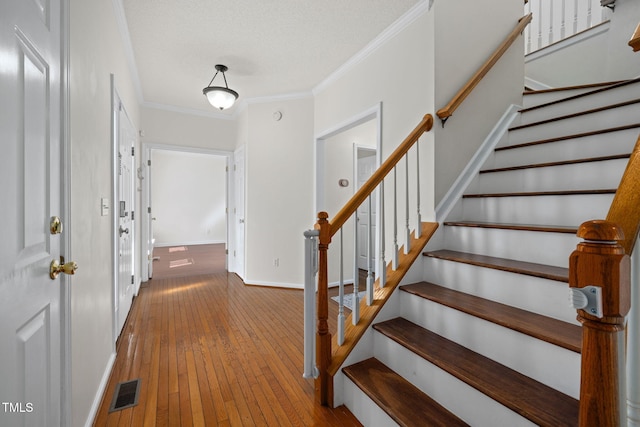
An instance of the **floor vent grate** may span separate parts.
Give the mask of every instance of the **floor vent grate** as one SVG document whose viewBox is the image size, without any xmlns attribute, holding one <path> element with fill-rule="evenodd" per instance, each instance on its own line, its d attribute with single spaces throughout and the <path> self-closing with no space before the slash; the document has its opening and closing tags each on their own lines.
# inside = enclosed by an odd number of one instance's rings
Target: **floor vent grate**
<svg viewBox="0 0 640 427">
<path fill-rule="evenodd" d="M 140 379 L 136 379 L 130 381 L 118 383 L 115 390 L 109 410 L 109 412 L 119 411 L 120 410 L 135 406 L 138 402 L 140 383 Z"/>
</svg>

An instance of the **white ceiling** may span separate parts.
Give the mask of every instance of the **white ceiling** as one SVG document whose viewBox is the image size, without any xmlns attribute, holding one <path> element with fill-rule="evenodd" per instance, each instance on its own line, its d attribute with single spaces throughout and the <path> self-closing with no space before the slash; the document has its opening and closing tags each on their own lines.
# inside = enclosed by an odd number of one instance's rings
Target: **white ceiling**
<svg viewBox="0 0 640 427">
<path fill-rule="evenodd" d="M 153 0 L 120 0 L 126 20 L 126 25 L 131 45 L 130 58 L 138 74 L 140 94 L 145 105 L 203 114 L 220 115 L 207 102 L 202 90 L 209 83 L 215 72 L 214 65 L 221 64 L 227 65 L 229 70 L 226 75 L 229 86 L 240 94 L 239 103 L 225 113 L 231 114 L 249 100 L 286 96 L 294 96 L 308 93 L 363 51 L 375 40 L 383 36 L 423 5 L 425 0 Z M 219 75 L 215 81 L 216 85 L 224 84 Z"/>
</svg>

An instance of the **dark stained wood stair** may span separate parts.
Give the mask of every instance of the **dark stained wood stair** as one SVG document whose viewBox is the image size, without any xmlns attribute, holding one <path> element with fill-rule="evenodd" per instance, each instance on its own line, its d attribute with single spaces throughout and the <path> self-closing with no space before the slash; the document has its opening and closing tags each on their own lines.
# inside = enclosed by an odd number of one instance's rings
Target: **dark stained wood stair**
<svg viewBox="0 0 640 427">
<path fill-rule="evenodd" d="M 571 324 L 558 320 L 503 304 L 492 301 L 427 282 L 420 282 L 414 284 L 401 286 L 401 290 L 485 320 L 567 349 L 576 352 L 581 352 L 582 330 L 580 326 Z"/>
<path fill-rule="evenodd" d="M 374 325 L 374 329 L 428 361 L 524 417 L 541 426 L 557 427 L 564 426 L 576 426 L 578 421 L 578 401 L 568 396 L 475 352 L 402 318 L 396 318 Z"/>
<path fill-rule="evenodd" d="M 487 222 L 467 221 L 447 221 L 443 223 L 446 226 L 471 227 L 472 228 L 485 228 L 509 230 L 531 231 L 542 232 L 546 232 L 563 233 L 575 235 L 578 231 L 578 227 L 554 225 L 542 225 L 524 224 L 502 223 Z"/>
<path fill-rule="evenodd" d="M 375 358 L 371 358 L 342 369 L 343 373 L 350 379 L 375 402 L 395 421 L 401 426 L 418 426 L 451 427 L 468 425 L 443 407 L 416 387 Z"/>
<path fill-rule="evenodd" d="M 435 251 L 423 252 L 425 256 L 483 267 L 549 279 L 568 283 L 568 269 L 566 268 L 508 259 L 468 253 L 448 250 L 439 250 Z"/>
</svg>

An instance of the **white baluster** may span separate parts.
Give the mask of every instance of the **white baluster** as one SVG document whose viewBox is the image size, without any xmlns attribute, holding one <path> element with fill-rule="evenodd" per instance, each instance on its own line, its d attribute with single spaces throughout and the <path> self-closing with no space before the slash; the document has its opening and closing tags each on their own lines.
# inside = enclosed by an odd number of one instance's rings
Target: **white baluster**
<svg viewBox="0 0 640 427">
<path fill-rule="evenodd" d="M 587 9 L 586 28 L 591 28 L 592 24 L 592 2 L 588 0 Z"/>
<path fill-rule="evenodd" d="M 417 225 L 415 233 L 416 238 L 421 238 L 422 223 L 421 219 L 420 202 L 420 173 L 419 175 L 420 167 L 419 142 L 419 139 L 415 144 L 416 148 L 416 171 L 417 199 L 416 197 L 417 203 Z"/>
<path fill-rule="evenodd" d="M 530 25 L 525 28 L 526 40 L 526 45 L 525 54 L 529 54 L 532 50 L 532 36 L 531 25 Z M 525 4 L 526 11 L 525 14 L 526 15 L 532 12 L 532 6 L 533 0 L 531 0 Z"/>
<path fill-rule="evenodd" d="M 549 26 L 548 43 L 549 45 L 553 43 L 554 41 L 554 23 L 553 19 L 554 13 L 553 14 L 554 10 L 553 0 L 549 0 Z"/>
<path fill-rule="evenodd" d="M 374 252 L 373 250 L 372 225 L 372 195 L 370 194 L 367 200 L 368 206 L 368 216 L 367 239 L 367 269 L 366 290 L 367 304 L 372 306 L 374 299 L 374 290 L 373 269 L 372 256 Z"/>
<path fill-rule="evenodd" d="M 303 378 L 317 378 L 319 374 L 316 364 L 316 341 L 315 336 L 316 314 L 316 281 L 318 248 L 317 236 L 319 236 L 319 230 L 309 230 L 304 232 L 305 240 L 305 272 L 304 295 L 304 367 Z"/>
<path fill-rule="evenodd" d="M 393 218 L 393 223 L 394 229 L 393 236 L 394 246 L 393 244 L 392 263 L 392 269 L 397 271 L 398 265 L 398 257 L 399 253 L 398 240 L 398 217 L 397 208 L 398 204 L 397 197 L 397 171 L 395 166 L 394 169 L 394 192 L 393 209 L 394 213 Z"/>
<path fill-rule="evenodd" d="M 578 31 L 578 0 L 574 0 L 574 15 L 572 35 L 577 33 Z"/>
<path fill-rule="evenodd" d="M 542 5 L 542 1 L 539 1 L 538 6 L 538 38 L 538 44 L 537 48 L 539 49 L 542 48 L 542 18 L 543 14 Z"/>
<path fill-rule="evenodd" d="M 359 298 L 359 279 L 358 256 L 358 230 L 359 226 L 358 213 L 356 208 L 355 216 L 354 237 L 354 273 L 353 296 L 352 319 L 352 325 L 357 325 L 359 318 L 360 299 Z"/>
<path fill-rule="evenodd" d="M 337 321 L 337 337 L 338 345 L 342 345 L 344 342 L 345 322 L 344 307 L 344 271 L 343 248 L 343 230 L 344 229 L 340 228 L 339 243 L 339 259 L 340 257 L 339 266 L 339 307 Z"/>
<path fill-rule="evenodd" d="M 409 164 L 408 153 L 405 157 L 405 182 L 406 188 L 405 186 L 406 214 L 405 234 L 406 234 L 405 254 L 408 254 L 410 251 L 410 231 L 409 212 L 410 214 L 409 207 Z"/>
<path fill-rule="evenodd" d="M 631 310 L 627 319 L 627 408 L 627 423 L 628 427 L 640 427 L 640 248 L 637 241 L 635 249 L 631 257 Z"/>
<path fill-rule="evenodd" d="M 565 29 L 566 23 L 565 24 L 566 18 L 566 0 L 562 0 L 561 21 L 560 35 L 560 39 L 563 40 L 566 36 L 566 27 Z"/>
<path fill-rule="evenodd" d="M 378 234 L 380 237 L 380 259 L 378 271 L 379 281 L 379 287 L 381 288 L 385 286 L 386 282 L 386 272 L 387 270 L 385 256 L 386 241 L 385 230 L 385 220 L 384 185 L 384 179 L 380 186 L 380 200 L 378 210 L 378 214 L 380 217 L 380 230 Z"/>
</svg>

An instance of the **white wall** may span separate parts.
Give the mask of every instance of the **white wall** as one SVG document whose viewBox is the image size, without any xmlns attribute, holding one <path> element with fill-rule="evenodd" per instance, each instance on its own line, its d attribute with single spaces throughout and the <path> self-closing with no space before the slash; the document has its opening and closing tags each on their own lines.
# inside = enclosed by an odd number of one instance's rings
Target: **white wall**
<svg viewBox="0 0 640 427">
<path fill-rule="evenodd" d="M 640 3 L 636 0 L 617 0 L 614 13 L 607 12 L 611 23 L 590 30 L 582 35 L 532 53 L 526 56 L 526 77 L 550 87 L 558 87 L 612 81 L 640 77 L 640 57 L 628 46 L 628 42 L 640 20 Z M 581 40 L 576 44 L 570 43 L 573 40 Z"/>
<path fill-rule="evenodd" d="M 196 148 L 201 148 L 225 151 L 233 151 L 236 143 L 236 133 L 237 125 L 234 120 L 219 119 L 211 117 L 199 116 L 152 108 L 143 107 L 140 114 L 141 118 L 141 129 L 144 135 L 142 142 L 148 143 L 174 145 Z"/>
<path fill-rule="evenodd" d="M 114 350 L 112 302 L 113 263 L 112 248 L 112 216 L 101 216 L 100 197 L 110 198 L 112 193 L 111 136 L 111 99 L 110 74 L 114 73 L 117 88 L 134 126 L 140 124 L 138 102 L 115 19 L 114 8 L 110 0 L 70 0 L 70 101 L 71 201 L 71 251 L 66 257 L 77 262 L 80 268 L 71 280 L 71 405 L 70 424 L 79 427 L 90 421 L 92 405 L 99 403 L 102 391 L 100 387 L 109 367 Z"/>
<path fill-rule="evenodd" d="M 451 0 L 434 2 L 435 36 L 435 110 L 442 109 L 499 46 L 516 25 L 523 14 L 523 2 L 505 0 Z M 434 127 L 435 139 L 435 201 L 439 202 L 510 104 L 521 104 L 524 83 L 523 79 L 524 67 L 524 40 L 521 35 L 513 45 L 453 114 L 443 128 L 438 118 Z M 477 18 L 485 16 L 491 19 L 489 26 L 485 20 Z"/>
<path fill-rule="evenodd" d="M 311 226 L 313 190 L 313 100 L 309 97 L 278 102 L 252 104 L 248 106 L 245 154 L 246 163 L 245 246 L 245 281 L 250 284 L 272 285 L 287 287 L 301 287 L 304 279 L 303 232 Z M 282 119 L 278 122 L 272 117 L 275 111 L 282 111 Z"/>
<path fill-rule="evenodd" d="M 153 223 L 155 246 L 185 245 L 221 243 L 226 243 L 226 157 L 206 154 L 155 149 L 152 152 L 152 191 L 153 215 L 156 219 Z"/>
</svg>

